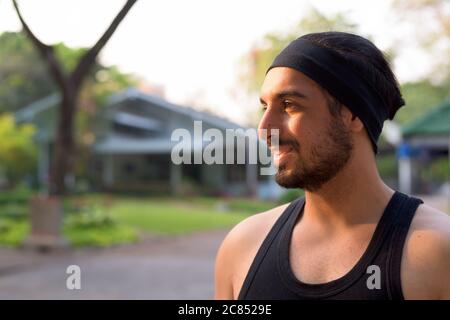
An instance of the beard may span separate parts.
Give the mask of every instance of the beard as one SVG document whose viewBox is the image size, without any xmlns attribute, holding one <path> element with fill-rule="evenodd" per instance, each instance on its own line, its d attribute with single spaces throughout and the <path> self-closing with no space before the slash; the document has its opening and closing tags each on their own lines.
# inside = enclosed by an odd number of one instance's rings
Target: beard
<svg viewBox="0 0 450 320">
<path fill-rule="evenodd" d="M 312 192 L 320 189 L 323 185 L 337 175 L 348 162 L 353 150 L 353 141 L 351 135 L 341 120 L 331 121 L 327 128 L 324 141 L 319 144 L 312 146 L 309 159 L 307 160 L 302 157 L 300 153 L 300 146 L 296 140 L 286 141 L 280 140 L 280 145 L 287 144 L 291 146 L 293 155 L 284 163 L 280 163 L 275 177 L 278 184 L 283 187 L 288 188 L 300 188 Z"/>
</svg>

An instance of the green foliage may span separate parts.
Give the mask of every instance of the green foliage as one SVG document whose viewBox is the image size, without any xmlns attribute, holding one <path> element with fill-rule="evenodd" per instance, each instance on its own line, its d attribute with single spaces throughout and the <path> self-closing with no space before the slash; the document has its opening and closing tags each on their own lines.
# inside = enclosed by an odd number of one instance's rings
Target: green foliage
<svg viewBox="0 0 450 320">
<path fill-rule="evenodd" d="M 107 101 L 108 97 L 112 94 L 125 89 L 131 86 L 137 86 L 139 82 L 137 78 L 130 74 L 126 74 L 122 72 L 115 66 L 98 66 L 94 71 L 94 77 L 95 81 L 91 87 L 92 93 L 96 104 L 101 107 L 105 106 Z"/>
<path fill-rule="evenodd" d="M 66 238 L 76 247 L 95 246 L 106 246 L 137 241 L 141 232 L 150 232 L 154 234 L 174 235 L 218 228 L 229 228 L 252 214 L 270 209 L 274 205 L 269 203 L 240 199 L 231 199 L 229 211 L 223 212 L 217 209 L 217 199 L 203 198 L 196 198 L 187 200 L 175 200 L 171 198 L 140 198 L 120 197 L 114 198 L 97 195 L 90 196 L 78 196 L 65 201 L 64 206 L 67 213 L 64 218 L 63 231 Z M 18 246 L 23 242 L 29 231 L 29 222 L 22 217 L 13 218 L 6 214 L 7 205 L 0 205 L 0 221 L 8 221 L 0 223 L 0 244 Z M 24 206 L 16 208 L 24 211 Z"/>
<path fill-rule="evenodd" d="M 135 228 L 117 223 L 107 212 L 106 208 L 97 203 L 93 203 L 81 207 L 79 212 L 75 212 L 67 215 L 64 221 L 64 234 L 69 240 L 71 244 L 77 247 L 84 246 L 98 246 L 102 247 L 122 243 L 130 243 L 138 240 L 138 234 Z"/>
<path fill-rule="evenodd" d="M 82 227 L 75 225 L 69 225 L 64 227 L 64 235 L 74 247 L 104 247 L 117 244 L 130 243 L 134 242 L 138 240 L 138 234 L 135 228 L 123 225 L 110 225 L 99 228 L 87 227 Z M 29 233 L 30 229 L 29 222 L 24 219 L 19 219 L 5 218 L 0 215 L 0 246 L 18 247 L 23 243 Z"/>
<path fill-rule="evenodd" d="M 45 64 L 41 63 L 40 57 L 26 36 L 21 33 L 5 32 L 0 35 L 0 79 L 2 79 L 0 86 L 0 113 L 5 112 L 13 112 L 39 98 L 44 97 L 55 91 L 55 87 L 49 75 Z"/>
<path fill-rule="evenodd" d="M 78 228 L 96 228 L 109 227 L 115 225 L 116 223 L 105 211 L 99 204 L 95 204 L 89 206 L 83 207 L 82 211 L 80 212 L 73 213 L 67 216 L 65 222 L 68 226 Z"/>
<path fill-rule="evenodd" d="M 278 202 L 278 203 L 283 204 L 291 202 L 298 198 L 302 196 L 304 196 L 304 190 L 300 189 L 290 189 L 286 191 L 279 197 Z"/>
<path fill-rule="evenodd" d="M 48 72 L 46 64 L 42 59 L 28 38 L 21 33 L 5 32 L 0 35 L 0 80 L 0 112 L 14 112 L 23 107 L 58 90 Z M 82 89 L 80 106 L 85 109 L 92 105 L 104 105 L 107 96 L 114 92 L 137 84 L 137 80 L 131 75 L 122 73 L 114 66 L 106 67 L 97 62 L 89 73 Z M 62 43 L 53 45 L 53 49 L 66 74 L 73 71 L 82 55 L 86 52 L 86 48 L 70 48 Z"/>
<path fill-rule="evenodd" d="M 21 33 L 6 32 L 0 35 L 0 80 L 0 115 L 5 112 L 15 112 L 33 102 L 58 90 L 48 72 L 46 64 L 27 37 Z M 74 132 L 77 148 L 74 172 L 77 179 L 88 177 L 88 164 L 90 160 L 90 149 L 94 141 L 94 133 L 97 113 L 106 103 L 108 97 L 113 93 L 138 84 L 138 80 L 128 74 L 122 73 L 116 66 L 104 66 L 97 62 L 91 69 L 83 84 L 80 94 L 77 112 L 75 118 L 75 128 Z M 86 48 L 69 48 L 61 42 L 52 46 L 52 47 L 66 74 L 74 70 L 82 55 L 86 52 Z M 18 172 L 7 172 L 15 176 L 23 171 L 23 165 L 29 157 L 24 154 L 16 167 Z M 7 141 L 9 145 L 14 142 Z M 16 169 L 12 167 L 9 171 Z M 0 136 L 4 137 L 1 131 Z"/>
<path fill-rule="evenodd" d="M 37 153 L 36 145 L 33 141 L 33 137 L 35 130 L 34 126 L 29 124 L 20 125 L 16 125 L 13 117 L 8 114 L 0 115 L 0 135 L 1 139 L 0 146 L 0 173 L 4 174 L 11 185 L 13 185 L 17 182 L 33 169 L 35 165 Z"/>
<path fill-rule="evenodd" d="M 394 179 L 398 177 L 398 166 L 397 159 L 395 154 L 389 154 L 387 155 L 377 156 L 376 160 L 377 166 L 379 172 L 381 177 L 386 179 L 390 178 Z"/>
<path fill-rule="evenodd" d="M 422 174 L 423 178 L 427 179 L 426 180 L 435 182 L 439 183 L 443 183 L 449 181 L 450 181 L 450 168 L 449 159 L 446 157 L 442 157 L 433 161 L 432 161 L 431 165 L 423 169 Z"/>
<path fill-rule="evenodd" d="M 33 194 L 33 191 L 29 188 L 23 185 L 18 185 L 13 188 L 8 190 L 4 190 L 0 191 L 0 205 L 10 204 L 13 205 L 26 205 Z"/>
<path fill-rule="evenodd" d="M 0 245 L 11 247 L 17 247 L 22 244 L 26 236 L 29 232 L 29 226 L 28 222 L 24 219 L 19 219 L 5 218 L 0 213 Z"/>
<path fill-rule="evenodd" d="M 0 217 L 4 217 L 19 220 L 17 219 L 22 219 L 27 217 L 28 215 L 28 206 L 27 204 L 7 203 L 5 204 L 0 205 Z"/>
<path fill-rule="evenodd" d="M 242 198 L 244 199 L 231 199 L 227 201 L 229 209 L 232 210 L 245 213 L 252 214 L 263 212 L 269 210 L 273 208 L 275 204 L 273 202 L 267 201 L 260 201 L 252 199 L 248 199 Z"/>
<path fill-rule="evenodd" d="M 440 84 L 433 85 L 429 80 L 424 80 L 416 82 L 403 84 L 401 88 L 404 99 L 406 103 L 397 113 L 395 117 L 395 121 L 401 124 L 406 124 L 424 115 L 440 105 L 446 98 L 450 98 L 450 92 L 448 89 L 450 85 L 450 73 L 448 79 Z"/>
<path fill-rule="evenodd" d="M 68 74 L 74 70 L 79 60 L 82 56 L 88 49 L 82 48 L 70 48 L 66 46 L 62 43 L 58 43 L 53 46 L 54 50 L 57 57 L 59 61 L 61 61 L 63 67 L 66 74 Z"/>
<path fill-rule="evenodd" d="M 101 228 L 71 227 L 66 227 L 64 230 L 64 235 L 74 247 L 105 247 L 113 245 L 136 242 L 138 239 L 138 234 L 134 228 L 123 225 L 112 225 L 108 226 L 105 226 Z"/>
</svg>

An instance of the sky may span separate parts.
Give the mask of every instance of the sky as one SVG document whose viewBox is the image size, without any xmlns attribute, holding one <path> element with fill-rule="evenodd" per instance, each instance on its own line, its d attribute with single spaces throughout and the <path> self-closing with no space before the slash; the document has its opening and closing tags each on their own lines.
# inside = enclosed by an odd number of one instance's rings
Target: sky
<svg viewBox="0 0 450 320">
<path fill-rule="evenodd" d="M 238 74 L 242 58 L 267 32 L 288 30 L 306 14 L 311 5 L 325 14 L 344 12 L 351 22 L 359 24 L 361 34 L 370 34 L 378 47 L 384 50 L 400 38 L 411 38 L 409 27 L 398 23 L 390 8 L 390 0 L 365 1 L 351 0 L 318 0 L 314 1 L 292 0 L 229 0 L 225 1 L 197 0 L 139 0 L 134 6 L 100 54 L 100 61 L 107 65 L 117 65 L 121 71 L 136 74 L 146 82 L 163 86 L 168 100 L 172 102 L 210 110 L 244 125 L 250 111 L 259 107 L 259 102 L 241 94 L 244 90 L 238 81 Z M 46 44 L 62 42 L 71 47 L 87 47 L 93 45 L 126 1 L 122 0 L 19 0 L 22 13 L 34 33 Z M 430 62 L 426 55 L 415 48 L 413 43 L 401 52 L 402 58 L 395 62 L 394 71 L 401 82 L 418 79 L 430 69 Z M 20 24 L 9 0 L 0 0 L 0 32 L 20 30 Z"/>
</svg>

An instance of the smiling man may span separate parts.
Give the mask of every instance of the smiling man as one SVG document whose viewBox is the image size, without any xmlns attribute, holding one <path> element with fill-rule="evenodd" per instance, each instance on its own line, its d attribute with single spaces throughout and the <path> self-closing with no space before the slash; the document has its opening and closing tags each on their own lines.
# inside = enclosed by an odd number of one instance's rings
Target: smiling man
<svg viewBox="0 0 450 320">
<path fill-rule="evenodd" d="M 232 229 L 222 243 L 216 258 L 215 283 L 215 299 L 450 299 L 450 216 L 426 205 L 419 199 L 389 188 L 379 176 L 376 165 L 377 142 L 385 120 L 394 118 L 397 111 L 404 103 L 395 77 L 382 53 L 368 40 L 356 35 L 338 32 L 307 34 L 289 44 L 275 59 L 267 72 L 261 92 L 261 102 L 264 112 L 258 129 L 279 129 L 279 148 L 271 147 L 272 136 L 266 139 L 272 149 L 277 170 L 276 181 L 283 187 L 305 189 L 305 196 L 287 204 L 247 218 Z"/>
</svg>

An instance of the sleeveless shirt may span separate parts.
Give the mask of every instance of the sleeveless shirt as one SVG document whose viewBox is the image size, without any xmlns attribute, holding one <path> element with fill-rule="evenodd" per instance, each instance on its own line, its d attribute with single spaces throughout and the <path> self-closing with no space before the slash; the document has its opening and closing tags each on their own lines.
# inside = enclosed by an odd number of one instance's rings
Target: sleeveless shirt
<svg viewBox="0 0 450 320">
<path fill-rule="evenodd" d="M 291 268 L 289 254 L 290 242 L 294 226 L 303 213 L 305 198 L 301 197 L 290 203 L 274 224 L 259 249 L 251 265 L 238 297 L 239 300 L 276 300 L 309 299 L 358 300 L 403 300 L 400 274 L 402 253 L 406 237 L 417 207 L 424 201 L 400 192 L 396 190 L 387 205 L 377 225 L 370 241 L 365 251 L 356 264 L 347 274 L 333 281 L 317 284 L 305 283 L 296 278 Z"/>
</svg>

